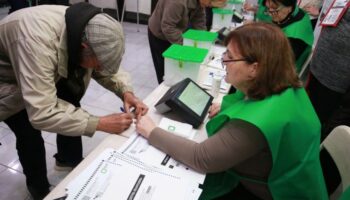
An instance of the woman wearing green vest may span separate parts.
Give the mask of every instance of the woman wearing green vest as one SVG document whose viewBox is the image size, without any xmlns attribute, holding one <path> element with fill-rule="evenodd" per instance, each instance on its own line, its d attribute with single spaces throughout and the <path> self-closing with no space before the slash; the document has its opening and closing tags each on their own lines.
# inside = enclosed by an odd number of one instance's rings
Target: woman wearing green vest
<svg viewBox="0 0 350 200">
<path fill-rule="evenodd" d="M 279 200 L 298 199 L 315 199 L 319 200 L 328 199 L 319 159 L 320 131 L 320 123 L 304 89 L 296 74 L 292 52 L 289 42 L 280 29 L 273 24 L 259 23 L 251 23 L 238 28 L 229 34 L 226 41 L 227 49 L 223 57 L 222 63 L 226 66 L 227 74 L 225 80 L 239 90 L 235 93 L 224 97 L 221 107 L 213 105 L 209 113 L 210 121 L 205 125 L 209 138 L 201 143 L 194 142 L 169 133 L 155 126 L 154 122 L 147 116 L 140 117 L 137 121 L 136 126 L 137 131 L 150 141 L 149 143 L 179 161 L 200 172 L 207 173 L 200 199 L 275 199 Z"/>
<path fill-rule="evenodd" d="M 290 42 L 295 56 L 297 71 L 299 72 L 302 66 L 311 52 L 312 47 L 314 38 L 313 34 L 313 30 L 309 15 L 307 14 L 297 6 L 297 0 L 263 0 L 262 3 L 265 7 L 265 16 L 268 15 L 272 17 L 272 22 L 278 25 L 282 30 L 288 38 Z M 260 18 L 264 15 L 260 13 Z"/>
<path fill-rule="evenodd" d="M 288 38 L 290 42 L 295 56 L 297 71 L 298 72 L 301 70 L 302 66 L 311 52 L 312 47 L 314 38 L 313 35 L 313 30 L 310 18 L 308 14 L 307 14 L 297 6 L 297 0 L 258 0 L 258 10 L 255 9 L 257 21 L 272 22 L 278 25 L 282 30 Z M 246 5 L 245 9 L 253 9 L 247 6 Z"/>
</svg>

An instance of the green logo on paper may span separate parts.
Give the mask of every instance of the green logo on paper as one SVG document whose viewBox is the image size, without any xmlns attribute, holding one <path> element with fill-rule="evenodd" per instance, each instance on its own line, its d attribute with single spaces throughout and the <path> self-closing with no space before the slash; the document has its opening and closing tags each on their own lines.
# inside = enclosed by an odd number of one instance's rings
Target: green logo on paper
<svg viewBox="0 0 350 200">
<path fill-rule="evenodd" d="M 174 132 L 176 128 L 174 127 L 176 126 L 170 126 L 172 125 L 168 126 L 168 131 Z"/>
</svg>

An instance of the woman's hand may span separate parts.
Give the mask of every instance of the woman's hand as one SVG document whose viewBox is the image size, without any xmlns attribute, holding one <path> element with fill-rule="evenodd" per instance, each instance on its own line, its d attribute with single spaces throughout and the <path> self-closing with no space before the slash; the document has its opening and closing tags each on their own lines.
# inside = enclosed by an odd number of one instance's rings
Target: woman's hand
<svg viewBox="0 0 350 200">
<path fill-rule="evenodd" d="M 210 108 L 209 111 L 209 118 L 213 118 L 215 116 L 219 113 L 221 108 L 221 104 L 215 103 L 213 103 Z"/>
<path fill-rule="evenodd" d="M 144 115 L 148 112 L 148 107 L 140 100 L 136 97 L 134 95 L 132 92 L 125 92 L 123 96 L 124 104 L 124 108 L 126 113 L 130 113 L 130 108 L 134 107 L 135 108 L 135 112 L 136 118 Z"/>
<path fill-rule="evenodd" d="M 138 118 L 136 124 L 136 131 L 144 137 L 148 139 L 152 131 L 156 126 L 152 119 L 148 116 L 142 116 Z"/>
</svg>

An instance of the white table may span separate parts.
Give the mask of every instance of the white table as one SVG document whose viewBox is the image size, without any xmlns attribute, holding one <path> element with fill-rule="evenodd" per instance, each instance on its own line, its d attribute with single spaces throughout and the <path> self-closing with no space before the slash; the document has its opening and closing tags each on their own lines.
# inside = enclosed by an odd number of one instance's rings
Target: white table
<svg viewBox="0 0 350 200">
<path fill-rule="evenodd" d="M 114 148 L 118 149 L 128 138 L 131 134 L 135 132 L 135 127 L 133 124 L 129 129 L 125 131 L 120 135 L 110 135 L 105 138 L 84 160 L 55 187 L 45 198 L 45 200 L 52 200 L 61 197 L 65 195 L 65 188 L 70 181 L 71 181 L 91 163 L 101 152 L 107 148 Z M 170 87 L 161 84 L 144 100 L 144 103 L 149 106 L 148 115 L 154 120 L 157 125 L 161 119 L 162 115 L 156 111 L 154 106 L 158 101 L 165 93 Z M 205 128 L 205 125 L 208 119 L 206 118 L 204 122 L 197 130 L 194 140 L 198 142 L 205 140 L 207 136 Z"/>
<path fill-rule="evenodd" d="M 81 172 L 102 152 L 106 149 L 111 147 L 117 149 L 135 132 L 135 127 L 133 124 L 131 127 L 119 135 L 110 135 L 105 138 L 85 159 L 56 186 L 45 198 L 45 200 L 52 200 L 60 197 L 65 196 L 65 189 L 68 183 L 74 179 Z M 153 119 L 156 124 L 158 124 L 163 116 L 157 112 L 154 106 L 158 101 L 167 91 L 170 88 L 163 83 L 162 83 L 150 94 L 144 99 L 144 103 L 149 107 L 148 115 Z M 197 128 L 197 132 L 194 138 L 195 141 L 200 142 L 207 138 L 205 127 L 206 122 L 209 120 L 207 116 L 203 123 Z M 212 68 L 206 64 L 208 63 L 203 63 L 200 68 L 200 70 L 197 81 L 199 85 L 203 86 L 201 83 L 203 79 L 207 74 L 207 69 Z M 212 54 L 216 56 L 221 56 L 225 48 L 223 47 L 216 47 L 212 50 Z M 217 98 L 215 98 L 214 102 L 220 102 L 223 96 L 227 91 L 222 92 Z"/>
</svg>

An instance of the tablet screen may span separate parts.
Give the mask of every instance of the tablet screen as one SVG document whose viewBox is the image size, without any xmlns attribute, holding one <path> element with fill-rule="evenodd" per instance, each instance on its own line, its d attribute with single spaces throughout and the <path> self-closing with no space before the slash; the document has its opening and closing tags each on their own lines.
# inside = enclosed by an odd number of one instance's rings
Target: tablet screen
<svg viewBox="0 0 350 200">
<path fill-rule="evenodd" d="M 199 116 L 201 116 L 207 104 L 210 99 L 210 95 L 209 95 L 206 93 L 200 88 L 192 82 L 189 82 L 189 83 L 185 89 L 183 91 L 178 98 L 179 100 L 194 112 Z"/>
</svg>

